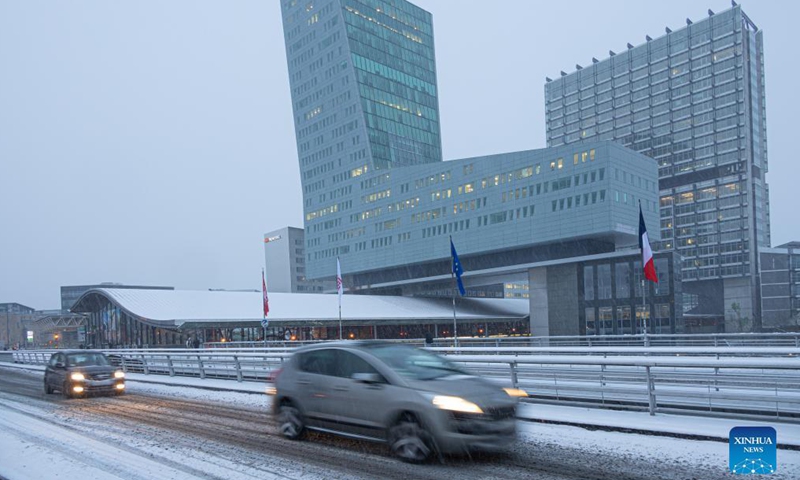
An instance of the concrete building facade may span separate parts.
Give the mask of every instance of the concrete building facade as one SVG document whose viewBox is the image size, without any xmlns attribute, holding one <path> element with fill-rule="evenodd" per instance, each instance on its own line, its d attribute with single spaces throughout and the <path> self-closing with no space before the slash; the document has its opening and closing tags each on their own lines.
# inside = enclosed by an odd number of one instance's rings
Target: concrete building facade
<svg viewBox="0 0 800 480">
<path fill-rule="evenodd" d="M 800 331 L 800 242 L 792 242 L 773 248 L 761 248 L 760 253 L 761 277 L 762 327 L 768 331 Z M 747 320 L 742 319 L 743 326 L 747 326 Z"/>
<path fill-rule="evenodd" d="M 759 248 L 770 246 L 769 191 L 765 176 L 768 170 L 763 45 L 763 34 L 738 5 L 721 13 L 710 12 L 708 17 L 675 30 L 666 29 L 666 34 L 619 52 L 568 73 L 545 84 L 548 146 L 579 145 L 585 141 L 612 140 L 657 160 L 659 172 L 659 204 L 661 240 L 653 250 L 675 250 L 682 256 L 685 291 L 703 314 L 713 319 L 732 321 L 736 315 L 731 306 L 735 303 L 745 315 L 755 319 L 754 329 L 760 328 Z"/>
<path fill-rule="evenodd" d="M 264 234 L 264 244 L 267 286 L 269 292 L 294 293 L 320 293 L 335 287 L 335 283 L 331 281 L 314 281 L 306 278 L 305 261 L 305 239 L 303 229 L 294 227 L 287 227 Z"/>
<path fill-rule="evenodd" d="M 339 258 L 347 293 L 417 296 L 452 296 L 450 241 L 456 246 L 464 269 L 468 297 L 503 297 L 505 290 L 525 291 L 513 285 L 533 285 L 530 276 L 542 262 L 609 254 L 638 244 L 639 205 L 651 229 L 650 238 L 658 242 L 658 165 L 651 159 L 608 140 L 442 162 L 432 21 L 431 14 L 404 0 L 325 0 L 311 3 L 286 0 L 281 2 L 304 203 L 305 269 L 307 280 L 333 279 Z M 579 311 L 585 311 L 573 296 L 573 310 L 548 316 L 548 328 L 570 316 L 572 333 L 579 333 Z M 551 284 L 558 268 L 574 271 L 572 289 L 578 289 L 577 264 L 550 268 L 546 284 Z M 529 287 L 527 293 L 532 311 L 540 307 Z"/>
</svg>

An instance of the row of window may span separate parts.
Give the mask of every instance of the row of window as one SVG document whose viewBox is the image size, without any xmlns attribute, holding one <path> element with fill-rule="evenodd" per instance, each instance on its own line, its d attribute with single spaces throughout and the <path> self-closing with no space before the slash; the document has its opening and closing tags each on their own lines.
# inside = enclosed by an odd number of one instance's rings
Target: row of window
<svg viewBox="0 0 800 480">
<path fill-rule="evenodd" d="M 734 68 L 741 65 L 741 59 L 732 59 L 710 65 L 712 56 L 699 63 L 693 64 L 691 69 L 686 65 L 664 70 L 631 82 L 626 82 L 612 88 L 611 84 L 597 85 L 596 88 L 583 91 L 580 100 L 575 96 L 571 97 L 559 97 L 546 103 L 546 112 L 553 121 L 564 115 L 587 109 L 591 109 L 601 103 L 615 99 L 624 99 L 632 94 L 637 98 L 642 98 L 663 92 L 667 92 L 674 98 L 690 92 L 687 87 L 691 86 L 693 91 L 706 88 L 712 85 L 720 85 L 736 78 L 741 78 L 741 72 L 737 72 Z"/>
<path fill-rule="evenodd" d="M 641 261 L 626 261 L 613 264 L 609 264 L 589 265 L 583 268 L 583 298 L 588 301 L 595 300 L 606 300 L 635 297 L 642 298 L 642 287 L 641 282 L 643 274 Z M 653 290 L 656 295 L 668 295 L 670 291 L 669 264 L 667 258 L 655 258 L 654 263 L 659 282 L 653 284 Z"/>
<path fill-rule="evenodd" d="M 631 306 L 603 307 L 590 307 L 584 309 L 586 331 L 586 335 L 610 335 L 643 334 L 646 326 L 647 333 L 664 334 L 672 333 L 672 323 L 670 315 L 670 304 L 654 304 L 652 312 L 649 304 L 645 306 L 639 305 L 635 306 L 635 320 L 632 316 Z"/>
</svg>

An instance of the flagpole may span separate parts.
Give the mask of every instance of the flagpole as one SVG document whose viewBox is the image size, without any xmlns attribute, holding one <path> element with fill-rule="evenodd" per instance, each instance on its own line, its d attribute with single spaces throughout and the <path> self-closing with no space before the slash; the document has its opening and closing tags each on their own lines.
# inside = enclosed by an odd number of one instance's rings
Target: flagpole
<svg viewBox="0 0 800 480">
<path fill-rule="evenodd" d="M 341 270 L 339 258 L 337 255 L 337 273 L 336 279 L 337 287 L 338 303 L 339 325 L 339 340 L 343 339 L 342 317 L 341 314 L 341 301 L 343 290 L 343 280 L 341 274 Z"/>
<path fill-rule="evenodd" d="M 453 311 L 453 329 L 454 347 L 458 347 L 457 321 L 456 312 L 456 292 L 458 288 L 456 277 L 455 264 L 455 258 L 452 254 L 453 244 L 452 240 L 452 236 L 450 236 L 451 254 L 451 277 L 453 281 L 452 301 Z"/>
<path fill-rule="evenodd" d="M 452 302 L 453 310 L 453 327 L 454 345 L 457 349 L 458 345 L 457 325 L 456 316 L 456 304 L 455 293 L 458 287 L 456 281 L 455 277 L 455 273 L 451 271 L 451 275 L 453 282 Z"/>
<path fill-rule="evenodd" d="M 644 277 L 644 272 L 642 272 L 643 278 L 642 277 L 643 299 L 643 307 L 642 320 L 643 324 L 644 344 L 645 347 L 649 347 L 649 342 L 647 330 L 647 314 L 646 291 L 646 280 Z"/>
<path fill-rule="evenodd" d="M 647 315 L 646 292 L 646 282 L 644 257 L 643 255 L 642 262 L 642 269 L 641 273 L 642 277 L 643 310 L 642 314 L 643 334 L 644 346 L 649 348 L 649 340 L 647 332 Z M 641 200 L 639 200 L 639 211 L 642 216 Z M 644 250 L 644 246 L 642 243 L 642 253 Z M 642 241 L 640 238 L 640 242 Z"/>
<path fill-rule="evenodd" d="M 264 341 L 264 348 L 267 348 L 267 328 L 265 322 L 263 320 L 266 320 L 266 312 L 264 311 L 263 304 L 262 305 L 262 313 L 263 315 L 262 325 Z M 265 284 L 265 271 L 263 267 L 262 270 L 262 279 L 264 282 L 264 286 Z M 263 292 L 262 293 L 262 297 L 264 297 L 263 296 Z M 262 298 L 262 303 L 264 299 Z"/>
</svg>

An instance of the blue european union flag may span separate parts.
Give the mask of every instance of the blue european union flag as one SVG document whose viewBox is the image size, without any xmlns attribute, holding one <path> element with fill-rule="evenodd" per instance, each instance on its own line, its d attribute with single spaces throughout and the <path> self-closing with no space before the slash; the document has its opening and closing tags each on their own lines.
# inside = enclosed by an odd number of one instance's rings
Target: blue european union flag
<svg viewBox="0 0 800 480">
<path fill-rule="evenodd" d="M 461 296 L 464 296 L 466 292 L 462 281 L 461 276 L 463 273 L 463 269 L 461 264 L 457 253 L 451 238 L 450 240 L 451 248 L 451 254 L 453 262 L 452 265 L 452 271 L 455 275 L 457 279 L 457 283 L 459 291 Z"/>
</svg>

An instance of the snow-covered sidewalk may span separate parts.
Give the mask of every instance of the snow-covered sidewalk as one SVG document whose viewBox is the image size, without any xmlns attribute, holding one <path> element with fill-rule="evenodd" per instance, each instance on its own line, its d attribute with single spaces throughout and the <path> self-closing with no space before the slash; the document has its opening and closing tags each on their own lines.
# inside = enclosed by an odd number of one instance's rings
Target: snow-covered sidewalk
<svg viewBox="0 0 800 480">
<path fill-rule="evenodd" d="M 573 425 L 586 428 L 666 436 L 680 436 L 689 438 L 717 440 L 727 442 L 730 430 L 737 426 L 769 425 L 775 428 L 779 447 L 800 448 L 800 424 L 774 421 L 755 421 L 747 419 L 717 418 L 698 416 L 663 414 L 650 415 L 646 412 L 623 411 L 532 403 L 522 403 L 518 410 L 518 419 L 527 421 Z M 258 394 L 265 394 L 266 383 L 258 382 L 186 377 L 175 377 L 129 373 L 126 378 L 130 382 L 137 382 Z M 44 370 L 43 366 L 24 365 L 0 362 L 0 366 L 15 367 L 33 370 Z"/>
</svg>

